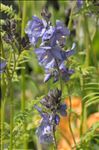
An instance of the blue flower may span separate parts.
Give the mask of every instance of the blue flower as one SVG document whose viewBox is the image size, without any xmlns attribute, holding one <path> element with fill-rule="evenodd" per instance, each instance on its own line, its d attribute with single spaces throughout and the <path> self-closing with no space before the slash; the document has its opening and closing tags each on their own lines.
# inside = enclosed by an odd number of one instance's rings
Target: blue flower
<svg viewBox="0 0 99 150">
<path fill-rule="evenodd" d="M 43 66 L 47 69 L 47 68 L 51 68 L 56 66 L 56 60 L 58 64 L 58 62 L 61 62 L 65 60 L 69 57 L 75 53 L 76 52 L 72 49 L 68 51 L 64 51 L 57 45 L 53 47 L 47 46 L 42 47 L 35 49 L 35 53 L 36 53 L 38 58 L 39 64 Z"/>
<path fill-rule="evenodd" d="M 42 119 L 39 126 L 36 131 L 40 143 L 45 144 L 52 143 L 54 140 L 54 136 L 53 136 L 56 129 L 56 126 L 59 124 L 60 120 L 60 116 L 58 115 L 66 116 L 66 108 L 67 110 L 66 104 L 62 104 L 61 101 L 61 90 L 56 89 L 49 91 L 49 93 L 39 102 L 43 105 L 43 109 L 45 106 L 44 112 L 42 108 L 36 105 L 34 106 L 40 114 L 42 118 Z"/>
<path fill-rule="evenodd" d="M 67 108 L 66 104 L 60 104 L 59 109 L 58 107 L 58 111 L 61 115 L 62 116 L 66 116 L 67 114 L 66 110 Z"/>
<path fill-rule="evenodd" d="M 70 77 L 74 72 L 74 70 L 70 69 L 67 68 L 65 64 L 65 61 L 71 56 L 75 53 L 74 47 L 75 49 L 75 45 L 74 43 L 71 49 L 72 50 L 68 50 L 66 51 L 62 50 L 59 46 L 56 46 L 54 47 L 52 52 L 50 51 L 52 55 L 53 53 L 51 61 L 49 61 L 49 62 L 45 64 L 45 75 L 44 82 L 46 82 L 52 77 L 54 78 L 54 82 L 58 81 L 60 73 L 62 78 L 62 79 L 66 81 L 68 81 Z M 48 59 L 49 55 L 50 56 L 49 54 L 46 58 Z M 58 70 L 57 68 L 58 65 Z M 54 59 L 53 57 L 54 55 Z"/>
<path fill-rule="evenodd" d="M 36 133 L 38 137 L 39 141 L 41 144 L 45 144 L 52 143 L 54 138 L 53 135 L 53 130 L 54 126 L 53 121 L 53 115 L 52 114 L 48 114 L 48 112 L 43 112 L 42 108 L 38 107 L 40 106 L 35 105 L 35 107 L 38 111 L 40 114 L 42 118 L 42 119 L 39 126 L 38 127 L 36 131 Z"/>
<path fill-rule="evenodd" d="M 55 30 L 50 42 L 51 44 L 51 46 L 53 46 L 57 44 L 64 46 L 65 44 L 65 40 L 66 42 L 65 37 L 70 34 L 70 31 L 64 26 L 66 25 L 62 24 L 64 23 L 58 20 L 56 22 Z"/>
<path fill-rule="evenodd" d="M 35 50 L 36 55 L 37 53 L 38 60 L 40 64 L 40 65 L 44 65 L 44 66 L 48 63 L 52 61 L 53 59 L 57 60 L 57 62 L 66 60 L 66 59 L 75 53 L 75 49 L 74 51 L 75 46 L 73 45 L 71 49 L 72 50 L 68 50 L 66 51 L 62 50 L 60 46 L 56 45 L 52 46 L 54 47 L 49 46 L 45 46 L 41 45 L 42 46 L 36 49 Z"/>
<path fill-rule="evenodd" d="M 50 26 L 45 32 L 43 35 L 42 40 L 42 42 L 46 41 L 51 39 L 55 31 L 55 28 L 52 26 Z"/>
<path fill-rule="evenodd" d="M 58 124 L 60 119 L 58 114 L 56 113 L 58 113 L 63 116 L 67 115 L 66 114 L 66 110 L 67 108 L 66 104 L 61 104 L 61 91 L 57 89 L 53 89 L 55 90 L 48 91 L 50 92 L 40 101 L 43 106 L 52 111 L 54 115 L 51 117 L 51 120 L 53 120 L 54 118 L 56 125 Z M 47 120 L 46 118 L 45 120 Z"/>
<path fill-rule="evenodd" d="M 45 82 L 49 80 L 52 77 L 54 77 L 54 82 L 56 82 L 58 80 L 59 76 L 59 70 L 60 70 L 62 78 L 66 80 L 66 81 L 69 80 L 69 76 L 71 75 L 70 71 L 66 68 L 64 67 L 61 68 L 62 65 L 68 58 L 69 57 L 74 54 L 74 50 L 72 47 L 72 49 L 68 51 L 64 51 L 62 48 L 65 44 L 66 40 L 65 39 L 66 36 L 70 34 L 69 30 L 68 30 L 62 22 L 58 20 L 57 22 L 56 20 L 56 25 L 55 27 L 51 26 L 50 22 L 48 22 L 45 20 L 40 20 L 38 17 L 34 16 L 33 15 L 33 20 L 28 22 L 28 26 L 26 30 L 26 32 L 28 35 L 31 43 L 35 45 L 37 44 L 39 38 L 42 38 L 42 42 L 40 46 L 40 47 L 35 49 L 35 52 L 38 58 L 39 64 L 43 66 L 45 70 L 46 75 L 45 76 L 44 80 Z"/>
<path fill-rule="evenodd" d="M 33 16 L 33 20 L 29 21 L 27 27 L 25 31 L 28 35 L 31 45 L 32 44 L 35 46 L 37 43 L 39 38 L 42 37 L 46 29 L 47 24 L 43 21 L 38 18 L 39 17 Z"/>
<path fill-rule="evenodd" d="M 52 143 L 54 138 L 53 135 L 53 125 L 49 122 L 47 122 L 44 120 L 43 119 L 39 127 L 37 128 L 36 133 L 39 139 L 39 142 L 42 144 L 48 144 Z"/>
<path fill-rule="evenodd" d="M 50 51 L 51 51 L 51 47 L 49 46 L 45 46 L 47 47 L 42 47 L 35 49 L 35 53 L 37 54 L 38 60 L 40 65 L 44 65 L 44 66 L 52 60 L 53 58 Z"/>
<path fill-rule="evenodd" d="M 64 61 L 59 67 L 62 79 L 66 81 L 67 81 L 71 78 L 70 77 L 74 72 L 74 70 L 73 69 L 69 69 L 66 67 Z"/>
<path fill-rule="evenodd" d="M 53 78 L 53 82 L 55 82 L 59 80 L 59 76 L 61 75 L 61 77 L 66 83 L 70 78 L 70 77 L 74 72 L 74 70 L 72 69 L 68 69 L 65 64 L 65 61 L 62 62 L 58 64 L 59 66 L 59 70 L 56 69 L 58 68 L 53 67 L 55 68 L 47 68 L 45 71 L 45 75 L 44 82 L 47 82 L 52 76 Z"/>
<path fill-rule="evenodd" d="M 44 82 L 47 82 L 52 76 L 50 72 L 46 72 L 44 79 Z"/>
<path fill-rule="evenodd" d="M 61 91 L 57 89 L 53 89 L 55 90 L 48 91 L 50 92 L 40 101 L 42 105 L 46 107 L 47 109 L 52 110 L 56 110 L 55 107 L 60 103 Z"/>
<path fill-rule="evenodd" d="M 42 47 L 35 49 L 35 53 L 36 53 L 38 58 L 39 64 L 45 67 L 46 68 L 54 67 L 56 62 L 55 63 L 55 59 L 58 60 L 62 60 L 63 58 L 62 57 L 61 48 L 60 47 L 56 45 L 57 46 L 53 47 L 48 46 Z"/>
<path fill-rule="evenodd" d="M 52 47 L 56 45 L 57 44 L 61 45 L 59 46 L 64 46 L 66 41 L 66 39 L 65 39 L 68 34 L 69 36 L 70 32 L 61 21 L 57 20 L 59 21 L 56 21 L 56 26 L 54 27 L 50 26 L 47 30 L 46 28 L 45 34 L 44 32 L 42 39 L 42 42 L 50 40 L 49 41 L 51 47 L 52 45 Z"/>
<path fill-rule="evenodd" d="M 46 82 L 51 78 L 53 77 L 53 81 L 55 84 L 56 80 L 57 82 L 59 78 L 59 74 L 58 70 L 50 68 L 51 69 L 46 69 L 45 73 L 44 82 Z"/>
<path fill-rule="evenodd" d="M 1 61 L 0 64 L 0 74 L 4 72 L 6 65 L 7 65 L 5 61 Z"/>
<path fill-rule="evenodd" d="M 37 56 L 39 64 L 44 67 L 45 73 L 44 83 L 45 82 L 47 82 L 52 76 L 53 78 L 53 82 L 54 82 L 58 81 L 60 76 L 66 83 L 70 78 L 70 76 L 75 72 L 67 66 L 66 67 L 66 62 L 70 56 L 74 54 L 75 53 L 74 48 L 74 44 L 71 50 L 66 51 L 63 49 L 65 45 L 66 41 L 66 35 L 67 37 L 70 33 L 70 32 L 60 20 L 56 21 L 56 23 L 55 27 L 51 25 L 50 18 L 51 15 L 45 11 L 44 10 L 41 14 L 44 20 L 40 20 L 37 16 L 33 16 L 33 20 L 29 21 L 27 27 L 26 32 L 28 35 L 30 42 L 35 46 L 40 38 L 42 42 L 39 47 L 34 50 Z M 54 136 L 53 136 L 57 125 L 59 124 L 60 120 L 60 115 L 62 116 L 66 116 L 67 112 L 66 111 L 67 107 L 65 103 L 61 103 L 61 99 L 62 91 L 57 89 L 55 89 L 48 92 L 48 93 L 40 102 L 41 108 L 37 105 L 34 106 L 38 112 L 39 112 L 42 119 L 38 128 L 36 132 L 39 139 L 40 143 L 45 144 L 52 143 L 54 140 Z"/>
<path fill-rule="evenodd" d="M 78 8 L 81 8 L 83 5 L 83 0 L 77 0 L 77 4 Z"/>
<path fill-rule="evenodd" d="M 56 114 L 54 120 L 55 120 L 55 124 L 58 125 L 60 121 L 60 118 L 58 114 Z"/>
</svg>

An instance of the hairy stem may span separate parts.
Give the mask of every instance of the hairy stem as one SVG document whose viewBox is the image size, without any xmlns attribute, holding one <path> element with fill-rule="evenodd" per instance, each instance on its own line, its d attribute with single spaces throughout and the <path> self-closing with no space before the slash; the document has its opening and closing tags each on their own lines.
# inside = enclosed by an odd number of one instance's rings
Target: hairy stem
<svg viewBox="0 0 99 150">
<path fill-rule="evenodd" d="M 81 137 L 86 127 L 86 110 L 85 103 L 86 102 L 82 101 L 82 109 L 81 118 L 80 131 L 80 135 Z M 85 94 L 84 93 L 84 76 L 82 75 L 80 79 L 81 88 L 82 96 L 82 98 Z"/>
<path fill-rule="evenodd" d="M 69 87 L 67 84 L 67 88 L 69 99 L 70 105 L 69 118 L 69 126 L 70 130 L 74 143 L 74 144 L 77 148 L 76 143 L 75 136 L 74 136 L 71 124 L 71 114 L 72 108 L 71 97 Z"/>
</svg>

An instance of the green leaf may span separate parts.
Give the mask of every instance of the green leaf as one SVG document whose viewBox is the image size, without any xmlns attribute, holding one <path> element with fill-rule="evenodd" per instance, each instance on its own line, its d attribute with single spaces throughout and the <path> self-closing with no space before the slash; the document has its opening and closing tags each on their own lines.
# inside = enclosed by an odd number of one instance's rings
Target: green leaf
<svg viewBox="0 0 99 150">
<path fill-rule="evenodd" d="M 6 14 L 11 18 L 13 18 L 17 20 L 21 20 L 20 19 L 16 14 L 12 7 L 12 6 L 5 5 L 1 3 L 1 7 L 0 12 L 2 12 Z"/>
</svg>

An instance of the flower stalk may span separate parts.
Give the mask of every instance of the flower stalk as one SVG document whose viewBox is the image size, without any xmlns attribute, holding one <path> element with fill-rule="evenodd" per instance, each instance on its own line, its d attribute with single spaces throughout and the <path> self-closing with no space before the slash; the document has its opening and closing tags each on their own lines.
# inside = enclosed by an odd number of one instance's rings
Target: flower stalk
<svg viewBox="0 0 99 150">
<path fill-rule="evenodd" d="M 9 81 L 8 87 L 10 90 L 9 89 L 10 99 L 10 149 L 12 150 L 13 148 L 13 122 L 14 112 L 13 105 L 14 107 L 13 100 L 13 85 L 11 81 Z"/>
<path fill-rule="evenodd" d="M 35 16 L 33 16 L 33 20 L 29 21 L 26 29 L 26 33 L 27 33 L 31 44 L 32 44 L 35 48 L 37 44 L 39 39 L 42 41 L 39 47 L 34 50 L 38 58 L 39 64 L 43 67 L 45 71 L 45 75 L 44 82 L 46 82 L 50 79 L 53 78 L 53 83 L 59 81 L 60 85 L 60 90 L 57 88 L 53 90 L 50 90 L 46 96 L 40 101 L 41 105 L 41 107 L 35 105 L 35 107 L 40 114 L 42 118 L 42 119 L 41 123 L 36 132 L 38 137 L 41 144 L 50 143 L 54 143 L 54 149 L 57 149 L 57 144 L 55 134 L 56 130 L 56 126 L 59 124 L 60 120 L 60 115 L 62 116 L 66 116 L 67 114 L 66 110 L 67 108 L 66 104 L 62 103 L 62 98 L 61 100 L 62 94 L 62 81 L 67 82 L 70 78 L 74 71 L 67 66 L 66 67 L 66 62 L 70 56 L 74 54 L 74 47 L 67 51 L 64 50 L 66 40 L 65 39 L 70 33 L 70 32 L 60 20 L 58 20 L 57 19 L 55 27 L 54 25 L 53 27 L 50 21 L 51 14 L 45 9 L 41 12 L 41 14 L 43 18 L 42 20 Z"/>
<path fill-rule="evenodd" d="M 71 119 L 72 107 L 71 96 L 69 88 L 69 85 L 67 83 L 67 88 L 69 100 L 70 104 L 69 113 L 69 126 L 72 137 L 74 142 L 74 145 L 77 149 L 76 144 L 77 146 L 74 134 L 72 128 L 71 123 Z"/>
<path fill-rule="evenodd" d="M 23 68 L 21 71 L 22 78 L 21 79 L 22 92 L 21 95 L 21 109 L 23 113 L 25 109 L 25 98 L 26 100 L 25 91 L 25 71 Z M 22 16 L 22 24 L 21 33 L 21 37 L 23 37 L 25 32 L 24 31 L 26 20 L 26 1 L 21 2 L 23 3 L 23 7 Z M 27 148 L 27 141 L 25 138 L 23 142 L 24 146 L 24 149 L 26 150 Z M 26 132 L 26 122 L 24 125 L 24 132 Z M 24 64 L 23 63 L 23 65 L 24 65 Z"/>
<path fill-rule="evenodd" d="M 6 83 L 4 78 L 4 74 L 2 74 L 1 87 L 2 87 L 1 91 L 2 89 L 2 95 L 1 108 L 1 134 L 3 138 L 4 132 L 4 128 L 5 114 L 5 110 L 6 96 L 5 95 L 6 91 L 5 93 L 6 89 Z M 0 38 L 1 46 L 0 44 L 1 52 L 2 57 L 4 57 L 3 44 L 1 39 Z M 1 141 L 1 149 L 4 149 L 4 143 L 2 138 Z"/>
<path fill-rule="evenodd" d="M 57 145 L 55 133 L 54 129 L 53 128 L 53 132 L 54 142 L 54 150 L 57 150 Z"/>
</svg>

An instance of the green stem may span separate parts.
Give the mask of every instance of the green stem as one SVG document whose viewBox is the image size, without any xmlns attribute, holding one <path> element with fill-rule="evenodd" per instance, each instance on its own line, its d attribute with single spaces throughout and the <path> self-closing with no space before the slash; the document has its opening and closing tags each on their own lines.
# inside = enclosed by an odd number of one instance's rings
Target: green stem
<svg viewBox="0 0 99 150">
<path fill-rule="evenodd" d="M 2 90 L 1 88 L 2 92 L 2 96 L 1 107 L 1 138 L 2 136 L 1 143 L 1 150 L 4 150 L 4 142 L 3 138 L 4 134 L 4 129 L 5 115 L 5 105 L 6 107 L 5 103 L 6 105 L 7 96 L 7 92 L 6 87 L 7 87 L 4 77 L 4 75 L 2 75 L 2 81 L 1 86 L 2 84 Z"/>
<path fill-rule="evenodd" d="M 71 29 L 73 16 L 73 11 L 76 4 L 76 1 L 74 1 L 73 3 L 72 1 L 72 6 L 70 16 L 68 24 L 68 28 Z"/>
<path fill-rule="evenodd" d="M 89 30 L 88 26 L 88 22 L 87 17 L 88 16 L 84 15 L 84 24 L 85 32 L 86 46 L 86 66 L 88 66 L 90 61 L 90 54 L 91 54 L 91 56 L 93 60 L 93 62 L 98 69 L 97 62 L 96 53 L 95 53 L 92 42 Z M 92 52 L 93 53 L 90 53 L 90 50 L 91 48 Z"/>
<path fill-rule="evenodd" d="M 25 70 L 22 69 L 21 73 L 22 75 L 22 92 L 21 105 L 21 110 L 24 111 L 25 107 Z M 22 19 L 22 24 L 21 33 L 21 37 L 25 36 L 24 35 L 25 26 L 26 16 L 26 1 L 23 1 L 23 6 Z"/>
<path fill-rule="evenodd" d="M 16 48 L 14 44 L 12 42 L 13 54 L 13 60 L 14 64 L 12 74 L 11 79 L 13 79 L 14 74 L 16 67 L 17 60 L 16 62 L 15 52 Z"/>
<path fill-rule="evenodd" d="M 21 101 L 21 109 L 23 113 L 25 110 L 25 98 L 26 100 L 25 93 L 25 70 L 22 69 L 21 74 L 22 75 L 21 82 L 22 88 Z M 24 33 L 25 29 L 26 17 L 26 7 L 27 3 L 26 5 L 27 1 L 23 1 L 23 5 L 22 16 L 22 20 L 21 33 L 21 37 L 23 37 L 25 32 Z M 24 144 L 24 149 L 26 150 L 27 148 L 27 140 L 25 139 L 23 140 Z M 24 125 L 24 132 L 26 132 L 26 122 Z M 25 65 L 24 63 L 23 65 Z"/>
<path fill-rule="evenodd" d="M 89 40 L 91 44 L 91 42 L 89 36 L 89 32 L 87 19 L 85 15 L 84 16 L 84 33 L 85 37 L 86 51 L 86 61 L 85 59 L 86 66 L 89 66 L 89 62 L 90 60 L 89 61 L 90 55 L 90 51 L 89 42 Z"/>
<path fill-rule="evenodd" d="M 57 150 L 57 144 L 56 140 L 55 131 L 53 130 L 54 142 L 54 150 Z"/>
<path fill-rule="evenodd" d="M 5 107 L 6 99 L 2 99 L 1 110 L 1 137 L 2 135 L 1 144 L 1 150 L 4 150 L 4 142 L 3 138 L 4 132 L 4 128 L 5 114 Z"/>
<path fill-rule="evenodd" d="M 1 90 L 2 94 L 1 107 L 1 138 L 2 136 L 1 141 L 1 150 L 4 150 L 4 142 L 3 138 L 4 132 L 4 127 L 5 115 L 5 111 L 6 97 L 6 88 L 7 86 L 5 80 L 5 76 L 6 75 L 2 74 L 1 79 Z M 3 49 L 3 44 L 1 39 L 0 38 L 1 46 L 0 44 L 1 51 L 1 55 L 4 59 L 5 57 L 5 55 Z"/>
<path fill-rule="evenodd" d="M 23 113 L 25 109 L 25 71 L 23 70 L 21 71 L 22 77 L 21 81 L 22 89 L 21 102 L 21 109 Z"/>
<path fill-rule="evenodd" d="M 84 115 L 85 109 L 84 111 L 85 105 L 83 101 L 82 103 L 82 107 L 81 120 L 80 131 L 80 135 L 81 137 L 83 133 L 83 129 L 84 119 Z"/>
<path fill-rule="evenodd" d="M 82 101 L 82 109 L 81 118 L 80 131 L 80 136 L 82 136 L 85 128 L 86 126 L 86 120 L 85 122 L 86 118 L 86 110 L 85 103 L 86 102 Z M 84 76 L 82 75 L 80 79 L 81 88 L 82 96 L 82 98 L 84 94 L 85 96 L 84 91 Z"/>
<path fill-rule="evenodd" d="M 81 118 L 80 131 L 80 138 L 82 136 L 83 132 L 83 126 L 84 114 L 84 103 L 82 101 L 82 109 Z M 83 90 L 84 84 L 83 86 L 84 83 L 83 78 L 83 74 L 80 78 L 80 82 L 82 95 L 83 95 Z M 82 73 L 82 72 L 81 71 L 81 73 Z"/>
<path fill-rule="evenodd" d="M 8 81 L 11 83 L 9 83 L 10 95 L 10 150 L 13 150 L 13 118 L 14 114 L 13 116 L 14 111 L 13 106 L 13 86 L 11 82 L 12 81 Z"/>
<path fill-rule="evenodd" d="M 24 111 L 25 107 L 25 70 L 22 70 L 21 75 L 22 73 L 22 93 L 21 106 L 21 110 Z M 23 5 L 22 18 L 22 24 L 21 33 L 21 37 L 25 36 L 24 35 L 25 26 L 26 18 L 26 1 L 23 1 Z"/>
<path fill-rule="evenodd" d="M 71 115 L 72 109 L 71 96 L 68 84 L 67 83 L 67 88 L 69 99 L 70 104 L 69 117 L 69 126 L 72 137 L 74 142 L 74 146 L 77 148 L 76 140 L 75 139 L 72 128 L 71 123 Z"/>
<path fill-rule="evenodd" d="M 25 28 L 26 18 L 26 2 L 28 1 L 23 1 L 23 7 L 22 16 L 22 20 L 21 33 L 21 37 L 23 37 L 25 32 Z"/>
<path fill-rule="evenodd" d="M 10 95 L 10 150 L 14 149 L 13 148 L 13 124 L 14 110 L 13 105 L 14 107 L 13 94 L 13 82 L 12 84 L 13 76 L 15 71 L 16 65 L 16 60 L 15 56 L 16 48 L 14 45 L 14 42 L 12 45 L 13 51 L 13 55 L 14 67 L 11 75 L 9 75 L 8 86 L 8 91 Z M 8 68 L 10 68 L 10 64 L 12 59 L 12 51 L 11 53 L 9 61 L 9 65 Z M 9 69 L 7 73 L 9 74 Z"/>
</svg>

